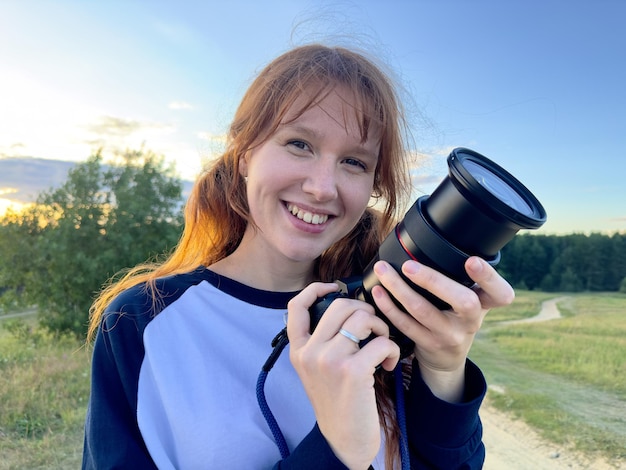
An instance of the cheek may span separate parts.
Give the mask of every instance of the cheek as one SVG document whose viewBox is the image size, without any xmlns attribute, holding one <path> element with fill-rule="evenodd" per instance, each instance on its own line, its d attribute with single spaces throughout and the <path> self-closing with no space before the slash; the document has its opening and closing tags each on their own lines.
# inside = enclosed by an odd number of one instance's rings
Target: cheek
<svg viewBox="0 0 626 470">
<path fill-rule="evenodd" d="M 373 188 L 371 184 L 369 185 L 361 185 L 347 189 L 344 193 L 344 201 L 346 201 L 346 206 L 351 213 L 355 213 L 353 215 L 355 218 L 356 216 L 360 217 L 370 203 Z"/>
<path fill-rule="evenodd" d="M 250 166 L 246 186 L 246 196 L 250 213 L 254 218 L 262 216 L 264 212 L 270 209 L 278 197 L 278 191 L 285 186 L 284 176 L 280 169 L 267 166 L 258 167 Z"/>
</svg>

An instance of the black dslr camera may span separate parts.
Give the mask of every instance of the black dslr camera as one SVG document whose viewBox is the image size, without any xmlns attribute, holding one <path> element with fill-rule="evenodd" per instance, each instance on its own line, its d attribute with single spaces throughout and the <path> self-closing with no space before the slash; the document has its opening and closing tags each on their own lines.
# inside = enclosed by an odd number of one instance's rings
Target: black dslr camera
<svg viewBox="0 0 626 470">
<path fill-rule="evenodd" d="M 455 148 L 447 159 L 449 174 L 430 196 L 420 197 L 407 212 L 404 218 L 386 238 L 362 275 L 339 280 L 340 290 L 319 299 L 310 309 L 312 333 L 323 314 L 333 300 L 340 297 L 354 298 L 365 301 L 376 308 L 376 313 L 390 326 L 390 337 L 400 346 L 402 358 L 408 356 L 414 348 L 414 343 L 393 326 L 389 320 L 377 309 L 371 295 L 372 288 L 379 283 L 372 266 L 379 260 L 386 260 L 397 270 L 406 282 L 440 309 L 450 308 L 445 302 L 411 282 L 401 272 L 401 266 L 406 260 L 414 259 L 439 271 L 467 287 L 472 286 L 474 282 L 465 273 L 464 264 L 471 255 L 479 255 L 494 267 L 500 260 L 500 249 L 509 242 L 520 229 L 538 229 L 546 220 L 546 213 L 541 204 L 527 188 L 508 172 L 490 160 L 474 151 L 464 148 Z"/>
</svg>

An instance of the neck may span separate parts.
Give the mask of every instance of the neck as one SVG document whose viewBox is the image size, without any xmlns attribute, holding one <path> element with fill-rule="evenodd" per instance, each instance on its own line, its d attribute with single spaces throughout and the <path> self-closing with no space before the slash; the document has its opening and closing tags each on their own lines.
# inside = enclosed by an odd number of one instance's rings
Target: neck
<svg viewBox="0 0 626 470">
<path fill-rule="evenodd" d="M 208 267 L 216 273 L 232 279 L 254 288 L 271 291 L 282 292 L 288 292 L 300 290 L 313 281 L 313 270 L 314 262 L 310 261 L 304 262 L 287 261 L 283 260 L 278 261 L 258 252 L 248 253 L 243 244 L 230 255 Z"/>
</svg>

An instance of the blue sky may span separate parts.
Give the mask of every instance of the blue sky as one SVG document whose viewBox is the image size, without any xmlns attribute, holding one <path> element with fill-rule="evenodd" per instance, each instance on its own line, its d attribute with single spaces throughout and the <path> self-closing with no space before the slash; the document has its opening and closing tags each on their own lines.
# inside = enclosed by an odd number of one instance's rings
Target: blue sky
<svg viewBox="0 0 626 470">
<path fill-rule="evenodd" d="M 180 175 L 192 179 L 204 161 L 219 149 L 232 113 L 252 77 L 265 63 L 288 48 L 312 40 L 363 45 L 391 65 L 405 89 L 418 151 L 427 157 L 415 172 L 416 193 L 429 193 L 446 174 L 445 157 L 453 147 L 469 147 L 493 159 L 520 179 L 544 203 L 549 219 L 540 232 L 552 234 L 626 231 L 626 48 L 626 2 L 619 0 L 438 1 L 434 0 L 288 1 L 178 1 L 0 0 L 0 157 L 25 156 L 82 161 L 95 149 L 103 145 L 106 151 L 144 146 L 176 161 Z"/>
</svg>

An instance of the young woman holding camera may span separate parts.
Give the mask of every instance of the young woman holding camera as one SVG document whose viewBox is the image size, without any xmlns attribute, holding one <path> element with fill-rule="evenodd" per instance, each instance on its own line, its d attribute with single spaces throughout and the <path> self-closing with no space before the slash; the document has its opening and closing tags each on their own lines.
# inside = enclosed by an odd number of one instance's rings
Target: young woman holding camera
<svg viewBox="0 0 626 470">
<path fill-rule="evenodd" d="M 480 370 L 466 358 L 474 337 L 488 309 L 512 302 L 513 290 L 485 261 L 472 256 L 465 265 L 476 286 L 470 289 L 413 260 L 401 267 L 407 278 L 446 301 L 453 308 L 441 312 L 413 289 L 383 260 L 374 267 L 381 284 L 371 291 L 379 310 L 416 344 L 413 354 L 400 362 L 399 348 L 388 336 L 388 327 L 368 303 L 344 298 L 334 301 L 311 334 L 309 308 L 319 298 L 337 289 L 332 280 L 361 272 L 398 219 L 409 192 L 403 117 L 393 83 L 370 58 L 346 48 L 309 45 L 290 50 L 263 68 L 246 93 L 232 121 L 226 151 L 198 178 L 185 210 L 185 230 L 177 247 L 162 264 L 139 266 L 103 291 L 93 306 L 89 336 L 95 337 L 91 394 L 86 425 L 83 468 L 243 468 L 310 469 L 425 468 L 481 468 L 484 456 L 478 411 L 487 387 Z M 262 390 L 279 430 L 271 429 L 259 408 L 256 388 L 259 372 L 272 351 L 271 340 L 287 324 L 289 351 L 278 358 Z M 403 366 L 403 383 L 396 387 L 391 370 Z M 374 333 L 377 337 L 360 348 L 358 342 Z M 282 435 L 287 450 L 277 447 L 276 434 Z M 400 420 L 396 412 L 398 398 L 404 403 Z M 390 293 L 404 306 L 404 312 L 391 300 Z M 369 207 L 375 199 L 380 210 Z"/>
</svg>

